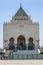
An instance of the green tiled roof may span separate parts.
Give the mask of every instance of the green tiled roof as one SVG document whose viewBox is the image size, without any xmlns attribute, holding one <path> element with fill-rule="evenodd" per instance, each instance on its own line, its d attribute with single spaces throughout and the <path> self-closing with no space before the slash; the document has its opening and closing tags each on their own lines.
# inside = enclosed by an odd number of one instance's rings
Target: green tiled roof
<svg viewBox="0 0 43 65">
<path fill-rule="evenodd" d="M 21 6 L 15 15 L 16 16 L 28 16 L 22 8 Z"/>
</svg>

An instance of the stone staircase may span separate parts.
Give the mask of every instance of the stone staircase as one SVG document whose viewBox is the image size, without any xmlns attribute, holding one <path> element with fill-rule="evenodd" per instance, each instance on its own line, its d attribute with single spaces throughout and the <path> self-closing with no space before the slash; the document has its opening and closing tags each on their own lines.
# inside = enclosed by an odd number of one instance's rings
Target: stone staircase
<svg viewBox="0 0 43 65">
<path fill-rule="evenodd" d="M 9 55 L 10 51 L 8 51 L 6 52 L 7 60 L 25 60 L 28 59 L 26 60 L 33 59 L 43 59 L 43 54 L 39 54 L 38 52 L 33 50 L 34 51 L 30 51 L 26 50 L 27 51 L 23 50 L 19 50 L 15 52 L 13 52 L 10 54 Z M 37 53 L 36 54 L 36 52 L 37 52 Z"/>
</svg>

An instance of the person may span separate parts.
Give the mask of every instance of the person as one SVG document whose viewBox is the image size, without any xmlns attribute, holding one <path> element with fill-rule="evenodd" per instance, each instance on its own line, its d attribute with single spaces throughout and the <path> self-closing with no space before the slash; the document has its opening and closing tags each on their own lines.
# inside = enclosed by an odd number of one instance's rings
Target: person
<svg viewBox="0 0 43 65">
<path fill-rule="evenodd" d="M 8 60 L 10 60 L 14 59 L 14 55 L 12 50 L 11 50 L 8 55 Z"/>
</svg>

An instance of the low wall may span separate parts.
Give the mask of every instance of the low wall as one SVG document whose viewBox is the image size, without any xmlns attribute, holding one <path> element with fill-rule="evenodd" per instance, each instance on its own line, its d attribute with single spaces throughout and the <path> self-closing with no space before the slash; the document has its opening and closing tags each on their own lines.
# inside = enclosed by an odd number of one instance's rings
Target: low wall
<svg viewBox="0 0 43 65">
<path fill-rule="evenodd" d="M 0 65 L 43 65 L 43 60 L 0 60 Z"/>
</svg>

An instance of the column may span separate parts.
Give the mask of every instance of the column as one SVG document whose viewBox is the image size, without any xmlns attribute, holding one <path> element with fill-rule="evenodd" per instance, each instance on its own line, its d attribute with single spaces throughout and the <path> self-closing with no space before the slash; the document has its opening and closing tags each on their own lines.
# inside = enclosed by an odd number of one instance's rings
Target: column
<svg viewBox="0 0 43 65">
<path fill-rule="evenodd" d="M 26 37 L 26 50 L 28 50 L 28 39 Z"/>
</svg>

